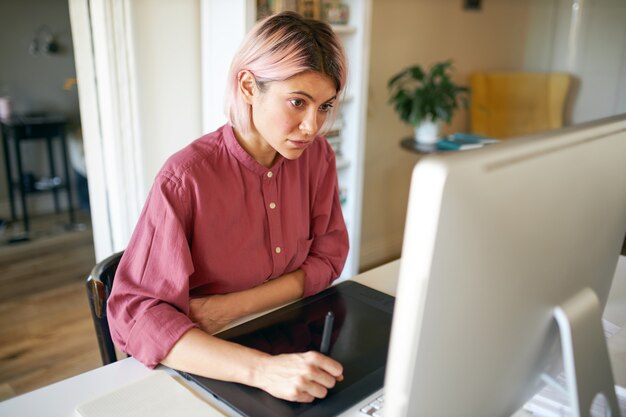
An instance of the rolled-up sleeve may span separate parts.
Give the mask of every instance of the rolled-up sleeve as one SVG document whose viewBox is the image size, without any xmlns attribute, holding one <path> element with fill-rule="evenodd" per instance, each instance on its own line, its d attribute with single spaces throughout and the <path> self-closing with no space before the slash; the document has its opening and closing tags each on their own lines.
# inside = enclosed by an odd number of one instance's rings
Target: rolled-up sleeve
<svg viewBox="0 0 626 417">
<path fill-rule="evenodd" d="M 305 274 L 304 297 L 315 294 L 329 286 L 335 279 L 339 277 L 343 269 L 349 249 L 349 239 L 342 212 L 339 196 L 334 152 L 327 146 L 325 169 L 319 179 L 314 202 L 311 208 L 311 228 L 312 244 L 308 255 L 301 267 Z"/>
<path fill-rule="evenodd" d="M 112 337 L 118 348 L 134 357 L 149 367 L 155 367 L 169 352 L 182 335 L 196 325 L 188 318 L 189 298 L 189 277 L 194 271 L 189 247 L 191 212 L 188 194 L 184 192 L 181 183 L 161 172 L 156 179 L 137 225 L 118 268 L 107 307 L 107 314 Z"/>
</svg>

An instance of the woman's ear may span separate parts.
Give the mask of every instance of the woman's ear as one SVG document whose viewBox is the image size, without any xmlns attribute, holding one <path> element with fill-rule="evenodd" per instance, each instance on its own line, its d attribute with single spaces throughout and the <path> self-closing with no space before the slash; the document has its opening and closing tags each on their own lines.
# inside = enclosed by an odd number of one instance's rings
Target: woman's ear
<svg viewBox="0 0 626 417">
<path fill-rule="evenodd" d="M 254 76 L 249 70 L 243 70 L 238 73 L 238 84 L 239 90 L 243 98 L 246 103 L 252 105 L 252 101 L 255 93 L 258 91 L 256 87 L 256 81 Z"/>
</svg>

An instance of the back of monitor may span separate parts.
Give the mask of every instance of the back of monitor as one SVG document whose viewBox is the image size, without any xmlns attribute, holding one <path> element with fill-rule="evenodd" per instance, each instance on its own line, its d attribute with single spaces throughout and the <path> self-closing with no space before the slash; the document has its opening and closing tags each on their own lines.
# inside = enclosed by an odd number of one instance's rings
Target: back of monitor
<svg viewBox="0 0 626 417">
<path fill-rule="evenodd" d="M 509 416 L 542 386 L 541 376 L 557 373 L 561 366 L 560 334 L 553 312 L 586 288 L 592 289 L 600 312 L 605 305 L 626 229 L 626 117 L 618 117 L 538 136 L 517 139 L 479 150 L 430 158 L 418 163 L 413 172 L 385 386 L 386 416 L 443 415 Z M 597 358 L 585 358 L 597 363 Z"/>
</svg>

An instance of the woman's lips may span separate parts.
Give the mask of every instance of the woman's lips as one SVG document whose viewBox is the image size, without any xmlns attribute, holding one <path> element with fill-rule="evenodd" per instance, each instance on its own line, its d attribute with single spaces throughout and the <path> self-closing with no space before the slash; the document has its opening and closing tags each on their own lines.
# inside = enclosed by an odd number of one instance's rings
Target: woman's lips
<svg viewBox="0 0 626 417">
<path fill-rule="evenodd" d="M 289 142 L 294 146 L 300 148 L 305 148 L 309 146 L 312 142 L 312 141 L 297 140 L 289 139 Z"/>
</svg>

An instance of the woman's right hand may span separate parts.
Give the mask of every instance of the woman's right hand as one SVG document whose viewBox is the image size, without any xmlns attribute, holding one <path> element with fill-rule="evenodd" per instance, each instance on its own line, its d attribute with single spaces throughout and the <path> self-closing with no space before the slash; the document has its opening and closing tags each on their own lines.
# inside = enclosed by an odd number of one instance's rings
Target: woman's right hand
<svg viewBox="0 0 626 417">
<path fill-rule="evenodd" d="M 284 354 L 273 356 L 265 356 L 261 361 L 260 366 L 255 369 L 255 380 L 253 384 L 275 397 L 296 402 L 311 402 L 315 399 L 326 397 L 328 390 L 334 387 L 336 383 L 343 381 L 343 368 L 341 364 L 333 359 L 315 351 L 311 351 L 304 353 Z"/>
</svg>

